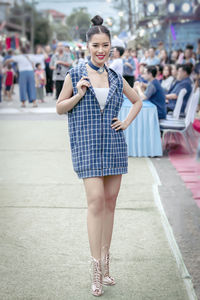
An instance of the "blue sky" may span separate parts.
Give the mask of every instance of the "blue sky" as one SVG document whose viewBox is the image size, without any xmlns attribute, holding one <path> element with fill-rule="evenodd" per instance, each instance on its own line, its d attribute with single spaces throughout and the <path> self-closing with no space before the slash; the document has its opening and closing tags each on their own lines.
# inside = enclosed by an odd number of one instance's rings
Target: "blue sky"
<svg viewBox="0 0 200 300">
<path fill-rule="evenodd" d="M 117 16 L 118 18 L 117 12 L 112 6 L 112 5 L 111 1 L 102 0 L 96 1 L 98 0 L 89 0 L 85 1 L 77 0 L 64 0 L 66 1 L 61 0 L 55 1 L 51 0 L 49 1 L 45 0 L 43 1 L 37 1 L 36 5 L 37 9 L 54 9 L 58 11 L 62 12 L 67 15 L 68 15 L 72 12 L 73 8 L 83 7 L 87 7 L 89 13 L 93 16 L 97 14 L 101 15 L 104 19 L 104 20 L 109 17 L 113 17 Z"/>
</svg>

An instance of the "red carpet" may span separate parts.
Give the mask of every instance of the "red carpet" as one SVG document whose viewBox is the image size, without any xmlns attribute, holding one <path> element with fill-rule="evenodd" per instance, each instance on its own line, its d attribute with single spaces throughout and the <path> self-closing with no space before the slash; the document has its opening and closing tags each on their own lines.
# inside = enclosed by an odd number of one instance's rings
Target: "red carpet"
<svg viewBox="0 0 200 300">
<path fill-rule="evenodd" d="M 186 187 L 192 191 L 193 197 L 196 202 L 199 208 L 200 206 L 200 163 L 196 158 L 196 149 L 193 150 L 195 154 L 191 155 L 187 154 L 187 152 L 183 146 L 184 145 L 180 145 L 175 148 L 172 149 L 169 153 L 169 157 L 171 162 L 174 166 L 178 172 L 185 183 Z"/>
</svg>

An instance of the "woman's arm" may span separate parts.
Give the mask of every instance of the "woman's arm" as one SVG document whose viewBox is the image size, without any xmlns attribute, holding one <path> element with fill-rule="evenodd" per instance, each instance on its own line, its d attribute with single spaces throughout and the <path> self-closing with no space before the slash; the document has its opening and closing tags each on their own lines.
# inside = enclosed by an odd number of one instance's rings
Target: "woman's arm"
<svg viewBox="0 0 200 300">
<path fill-rule="evenodd" d="M 110 126 L 117 131 L 117 130 L 121 129 L 125 130 L 131 123 L 134 120 L 141 109 L 142 107 L 142 102 L 139 96 L 135 90 L 135 89 L 130 87 L 130 86 L 124 78 L 123 79 L 123 92 L 126 96 L 133 104 L 129 112 L 129 113 L 124 121 L 121 121 L 116 118 L 113 119 L 114 120 L 116 119 L 116 122 L 115 122 Z"/>
<path fill-rule="evenodd" d="M 124 78 L 123 80 L 123 92 L 128 99 L 134 104 L 130 110 L 129 113 L 127 117 L 124 121 L 126 123 L 127 127 L 130 125 L 133 120 L 134 120 L 141 109 L 142 107 L 142 102 L 138 94 L 135 90 L 135 89 L 130 87 L 130 86 Z"/>
<path fill-rule="evenodd" d="M 72 80 L 71 79 L 70 75 L 68 74 L 65 79 L 61 92 L 58 99 L 56 103 L 56 110 L 58 114 L 64 114 L 72 109 L 80 100 L 85 94 L 87 89 L 90 85 L 90 83 L 85 79 L 88 77 L 82 77 L 80 81 L 77 84 L 77 88 L 78 92 L 77 94 L 72 96 L 73 92 Z"/>
<path fill-rule="evenodd" d="M 14 62 L 15 61 L 11 58 L 9 59 L 8 59 L 4 62 L 4 66 L 6 66 L 10 63 Z"/>
</svg>

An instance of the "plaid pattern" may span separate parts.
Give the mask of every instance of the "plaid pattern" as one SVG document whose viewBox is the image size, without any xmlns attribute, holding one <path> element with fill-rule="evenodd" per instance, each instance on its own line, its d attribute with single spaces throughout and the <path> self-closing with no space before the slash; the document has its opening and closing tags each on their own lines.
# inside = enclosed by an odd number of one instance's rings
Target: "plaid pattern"
<svg viewBox="0 0 200 300">
<path fill-rule="evenodd" d="M 114 71 L 106 67 L 108 73 L 109 85 L 110 86 L 108 96 L 103 113 L 101 112 L 99 103 L 96 97 L 94 90 L 92 86 L 89 87 L 85 95 L 73 109 L 68 112 L 68 125 L 73 167 L 79 178 L 113 175 L 127 173 L 128 171 L 128 161 L 127 146 L 123 130 L 116 131 L 110 127 L 113 118 L 117 117 L 123 102 L 123 81 L 121 76 Z M 77 93 L 76 85 L 82 76 L 88 76 L 87 70 L 85 64 L 81 64 L 68 71 L 72 80 L 73 88 L 73 94 Z"/>
</svg>

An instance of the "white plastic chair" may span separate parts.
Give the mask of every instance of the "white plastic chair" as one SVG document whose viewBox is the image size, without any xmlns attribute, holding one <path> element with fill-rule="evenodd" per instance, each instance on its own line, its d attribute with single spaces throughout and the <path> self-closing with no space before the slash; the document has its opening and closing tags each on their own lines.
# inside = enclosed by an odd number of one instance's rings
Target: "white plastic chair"
<svg viewBox="0 0 200 300">
<path fill-rule="evenodd" d="M 167 115 L 166 119 L 169 120 L 178 120 L 180 115 L 182 105 L 183 101 L 183 99 L 185 95 L 187 92 L 188 91 L 184 88 L 180 90 L 178 97 L 176 101 L 176 104 L 174 109 L 172 115 Z"/>
<path fill-rule="evenodd" d="M 164 138 L 167 133 L 171 133 L 174 134 L 179 133 L 182 135 L 189 150 L 189 152 L 192 152 L 192 149 L 187 137 L 187 133 L 190 128 L 191 127 L 194 120 L 199 100 L 200 92 L 200 88 L 197 88 L 195 92 L 193 94 L 190 102 L 189 103 L 186 116 L 184 119 L 176 120 L 160 120 L 160 128 L 163 133 L 162 138 L 162 144 L 164 148 Z"/>
<path fill-rule="evenodd" d="M 186 114 L 187 112 L 191 101 L 192 101 L 193 96 L 195 92 L 195 87 L 193 83 L 193 85 L 192 91 L 190 95 L 190 96 L 186 105 L 185 112 L 184 112 L 186 116 Z"/>
</svg>

